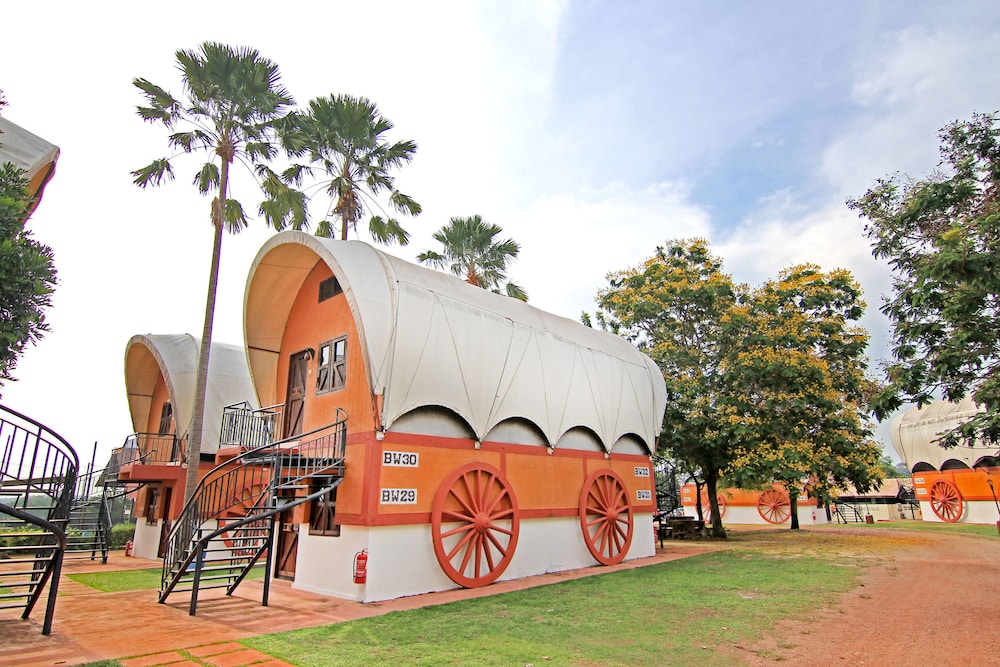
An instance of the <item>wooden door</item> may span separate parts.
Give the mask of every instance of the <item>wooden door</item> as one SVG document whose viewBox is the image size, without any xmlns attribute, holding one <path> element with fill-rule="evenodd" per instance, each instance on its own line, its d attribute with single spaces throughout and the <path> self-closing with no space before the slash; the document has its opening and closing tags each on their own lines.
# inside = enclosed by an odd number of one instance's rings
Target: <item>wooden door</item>
<svg viewBox="0 0 1000 667">
<path fill-rule="evenodd" d="M 289 363 L 288 385 L 286 397 L 285 416 L 285 427 L 284 438 L 289 438 L 300 434 L 303 430 L 304 410 L 308 371 L 309 357 L 307 350 L 291 355 Z"/>
<path fill-rule="evenodd" d="M 294 579 L 296 563 L 298 532 L 298 525 L 291 521 L 291 512 L 279 514 L 279 524 L 275 564 L 275 577 L 283 579 Z"/>
<path fill-rule="evenodd" d="M 172 487 L 166 487 L 163 495 L 161 528 L 157 554 L 158 559 L 165 556 L 167 548 L 167 540 L 172 527 L 171 513 L 172 493 Z"/>
</svg>

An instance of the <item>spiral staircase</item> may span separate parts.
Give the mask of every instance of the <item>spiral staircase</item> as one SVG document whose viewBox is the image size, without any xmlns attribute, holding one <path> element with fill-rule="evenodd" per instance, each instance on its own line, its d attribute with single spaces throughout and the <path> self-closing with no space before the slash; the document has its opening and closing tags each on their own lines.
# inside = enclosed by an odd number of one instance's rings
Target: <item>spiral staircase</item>
<svg viewBox="0 0 1000 667">
<path fill-rule="evenodd" d="M 343 480 L 346 436 L 346 414 L 338 410 L 335 423 L 320 429 L 280 441 L 272 441 L 273 425 L 267 416 L 244 405 L 227 407 L 223 416 L 225 441 L 241 443 L 239 455 L 220 464 L 205 475 L 184 507 L 167 538 L 159 596 L 160 604 L 174 593 L 190 593 L 190 614 L 195 616 L 200 592 L 223 587 L 229 596 L 263 559 L 265 564 L 262 606 L 267 606 L 276 518 L 281 513 L 329 494 Z"/>
<path fill-rule="evenodd" d="M 69 548 L 68 535 L 74 509 L 74 498 L 79 467 L 78 455 L 64 439 L 43 425 L 0 404 L 0 609 L 22 609 L 22 619 L 27 619 L 40 601 L 46 600 L 42 633 L 50 634 L 58 592 L 59 579 L 64 558 Z M 82 548 L 96 550 L 98 542 L 91 540 Z"/>
</svg>

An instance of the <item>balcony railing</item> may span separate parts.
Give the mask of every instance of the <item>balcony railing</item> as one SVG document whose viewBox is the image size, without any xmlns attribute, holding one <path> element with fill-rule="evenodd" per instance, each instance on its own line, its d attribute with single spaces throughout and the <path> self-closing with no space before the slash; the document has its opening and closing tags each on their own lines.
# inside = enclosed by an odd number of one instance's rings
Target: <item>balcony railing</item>
<svg viewBox="0 0 1000 667">
<path fill-rule="evenodd" d="M 239 446 L 244 451 L 250 451 L 270 446 L 274 442 L 275 434 L 281 433 L 282 404 L 263 408 L 253 408 L 247 401 L 237 404 L 225 407 L 223 411 L 219 447 Z"/>
<path fill-rule="evenodd" d="M 120 464 L 139 463 L 146 465 L 181 463 L 181 446 L 175 435 L 171 434 L 162 435 L 154 433 L 136 433 L 127 437 L 119 456 Z"/>
</svg>

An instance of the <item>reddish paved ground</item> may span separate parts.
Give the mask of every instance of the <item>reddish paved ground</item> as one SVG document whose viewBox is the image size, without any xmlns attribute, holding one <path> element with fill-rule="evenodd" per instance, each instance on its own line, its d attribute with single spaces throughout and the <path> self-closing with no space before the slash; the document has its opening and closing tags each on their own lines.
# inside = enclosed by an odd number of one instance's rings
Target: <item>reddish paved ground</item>
<svg viewBox="0 0 1000 667">
<path fill-rule="evenodd" d="M 220 667 L 252 664 L 256 667 L 279 667 L 286 664 L 279 661 L 263 662 L 267 657 L 233 642 L 248 636 L 321 625 L 458 600 L 506 592 L 554 582 L 667 561 L 708 551 L 696 543 L 674 543 L 659 551 L 655 557 L 630 561 L 612 567 L 601 566 L 501 582 L 475 590 L 462 589 L 414 596 L 383 602 L 362 604 L 291 589 L 288 581 L 272 581 L 268 607 L 261 607 L 261 581 L 244 582 L 232 597 L 226 597 L 221 590 L 208 590 L 199 602 L 197 617 L 189 616 L 187 600 L 180 594 L 164 605 L 158 604 L 153 590 L 112 593 L 98 592 L 63 576 L 51 636 L 41 636 L 41 624 L 44 614 L 41 603 L 26 622 L 16 610 L 0 610 L 0 667 L 67 667 L 101 659 L 133 657 L 125 662 L 126 667 L 146 667 L 169 664 L 173 667 L 199 666 L 183 653 Z M 114 570 L 159 567 L 159 561 L 123 557 L 122 552 L 113 552 L 107 565 L 71 560 L 64 565 L 64 574 L 102 569 Z"/>
<path fill-rule="evenodd" d="M 246 582 L 231 599 L 211 590 L 195 618 L 189 616 L 183 599 L 164 605 L 156 604 L 154 592 L 100 593 L 64 578 L 51 637 L 40 635 L 41 611 L 25 622 L 11 611 L 0 612 L 0 667 L 32 667 L 69 666 L 100 659 L 135 656 L 125 661 L 127 667 L 162 665 L 199 667 L 189 656 L 218 667 L 287 667 L 284 663 L 238 645 L 234 640 L 263 633 L 325 624 L 501 592 L 684 557 L 718 547 L 708 542 L 668 543 L 655 558 L 634 561 L 610 568 L 597 567 L 500 583 L 481 589 L 443 592 L 366 605 L 292 590 L 287 582 L 273 582 L 270 607 L 260 607 L 260 582 Z M 801 619 L 780 623 L 769 638 L 753 646 L 730 648 L 732 664 L 754 667 L 782 665 L 837 666 L 975 667 L 1000 664 L 1000 539 L 914 532 L 913 544 L 886 555 L 883 563 L 866 569 L 861 587 L 844 595 L 831 609 L 803 610 Z M 155 567 L 156 562 L 124 557 L 117 552 L 106 567 L 72 560 L 65 566 L 68 573 L 96 568 Z M 851 528 L 824 528 L 850 533 Z"/>
<path fill-rule="evenodd" d="M 978 667 L 1000 663 L 1000 539 L 919 532 L 921 544 L 890 555 L 882 566 L 867 568 L 862 587 L 845 594 L 835 608 L 823 610 L 803 610 L 802 620 L 782 622 L 775 627 L 771 638 L 733 657 L 736 663 L 756 667 L 777 665 L 911 667 Z"/>
</svg>

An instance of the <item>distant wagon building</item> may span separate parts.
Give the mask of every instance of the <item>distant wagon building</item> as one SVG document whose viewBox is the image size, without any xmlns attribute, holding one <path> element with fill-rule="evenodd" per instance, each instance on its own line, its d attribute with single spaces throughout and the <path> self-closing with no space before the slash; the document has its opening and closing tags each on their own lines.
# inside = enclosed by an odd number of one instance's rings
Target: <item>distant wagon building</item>
<svg viewBox="0 0 1000 667">
<path fill-rule="evenodd" d="M 1000 454 L 996 446 L 988 447 L 980 443 L 972 447 L 960 446 L 946 450 L 937 443 L 938 437 L 974 416 L 981 410 L 970 397 L 958 403 L 940 401 L 910 409 L 893 422 L 891 433 L 892 445 L 903 458 L 912 475 L 914 493 L 924 520 L 954 523 L 994 523 L 1000 520 L 1000 510 L 996 494 L 1000 492 Z"/>
<path fill-rule="evenodd" d="M 247 281 L 244 316 L 246 354 L 259 406 L 275 406 L 267 411 L 247 411 L 244 417 L 280 413 L 267 448 L 244 442 L 218 454 L 232 468 L 267 465 L 276 471 L 270 506 L 249 493 L 243 500 L 248 516 L 277 512 L 273 536 L 273 570 L 297 588 L 362 601 L 376 601 L 459 586 L 480 587 L 493 581 L 654 555 L 653 522 L 655 495 L 651 461 L 666 405 L 663 377 L 654 363 L 622 339 L 388 255 L 361 242 L 322 239 L 297 231 L 274 235 L 258 252 Z M 243 437 L 260 439 L 260 427 L 250 426 Z M 184 553 L 174 559 L 183 565 L 198 559 Z M 238 542 L 235 529 L 227 540 Z"/>
<path fill-rule="evenodd" d="M 206 472 L 213 467 L 219 445 L 223 408 L 228 405 L 253 399 L 253 390 L 246 364 L 246 356 L 242 347 L 215 342 L 212 346 L 200 461 L 187 462 L 187 441 L 194 405 L 199 339 L 187 334 L 171 335 L 136 335 L 127 342 L 125 356 L 125 383 L 133 429 L 117 456 L 120 482 L 139 486 L 135 506 L 137 521 L 134 540 L 134 554 L 139 557 L 158 558 L 163 556 L 163 543 L 183 505 L 186 468 L 189 464 L 198 465 Z"/>
<path fill-rule="evenodd" d="M 775 483 L 769 488 L 761 490 L 750 490 L 728 487 L 721 489 L 717 495 L 718 505 L 721 517 L 726 523 L 739 524 L 777 525 L 790 524 L 791 516 L 791 502 L 787 491 L 783 485 Z M 681 505 L 685 516 L 697 516 L 699 504 L 706 523 L 711 521 L 711 511 L 706 490 L 703 486 L 699 496 L 696 484 L 685 484 L 681 489 Z M 819 506 L 817 500 L 800 493 L 797 501 L 798 517 L 800 525 L 824 524 L 828 522 L 825 507 Z"/>
</svg>

